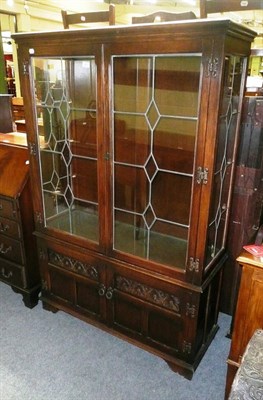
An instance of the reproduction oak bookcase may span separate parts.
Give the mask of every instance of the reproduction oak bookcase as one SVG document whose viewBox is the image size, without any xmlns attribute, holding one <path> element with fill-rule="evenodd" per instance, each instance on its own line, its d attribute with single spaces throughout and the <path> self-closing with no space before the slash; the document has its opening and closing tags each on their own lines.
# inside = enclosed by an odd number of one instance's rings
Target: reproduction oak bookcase
<svg viewBox="0 0 263 400">
<path fill-rule="evenodd" d="M 30 165 L 34 189 L 34 210 L 42 284 L 41 298 L 44 308 L 55 311 L 62 310 L 92 323 L 162 357 L 172 369 L 190 378 L 218 329 L 217 320 L 222 266 L 226 258 L 225 246 L 242 102 L 248 57 L 254 32 L 228 20 L 197 21 L 84 29 L 12 35 L 18 45 L 30 154 Z M 38 119 L 43 119 L 43 130 L 37 124 Z"/>
</svg>

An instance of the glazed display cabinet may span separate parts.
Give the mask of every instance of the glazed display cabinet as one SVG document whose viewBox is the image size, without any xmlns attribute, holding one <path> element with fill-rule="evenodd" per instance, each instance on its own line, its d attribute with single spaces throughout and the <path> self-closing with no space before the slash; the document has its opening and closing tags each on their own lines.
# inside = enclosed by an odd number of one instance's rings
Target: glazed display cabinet
<svg viewBox="0 0 263 400">
<path fill-rule="evenodd" d="M 226 256 L 225 246 L 242 101 L 247 64 L 253 32 L 228 20 L 210 21 L 186 22 L 21 34 L 13 35 L 18 45 L 31 161 L 31 173 L 34 184 L 34 207 L 38 253 L 42 279 L 41 299 L 46 310 L 63 310 L 124 338 L 165 359 L 172 368 L 190 379 L 218 328 L 217 323 L 221 273 Z"/>
</svg>

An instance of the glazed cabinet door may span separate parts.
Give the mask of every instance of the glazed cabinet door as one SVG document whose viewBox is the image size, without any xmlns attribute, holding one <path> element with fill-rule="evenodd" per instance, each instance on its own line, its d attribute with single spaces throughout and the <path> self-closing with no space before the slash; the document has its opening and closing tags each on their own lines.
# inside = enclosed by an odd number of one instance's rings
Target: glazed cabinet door
<svg viewBox="0 0 263 400">
<path fill-rule="evenodd" d="M 118 55 L 118 49 L 112 48 L 110 54 L 112 102 L 110 109 L 112 121 L 112 219 L 112 251 L 115 257 L 130 259 L 137 263 L 151 265 L 152 269 L 164 266 L 171 270 L 184 274 L 188 256 L 191 212 L 193 200 L 192 196 L 195 172 L 195 153 L 198 137 L 198 121 L 202 64 L 202 55 L 198 52 L 186 54 L 167 53 L 157 54 L 154 45 L 155 53 L 143 54 L 132 53 L 127 55 Z"/>
<path fill-rule="evenodd" d="M 34 56 L 31 60 L 34 91 L 36 95 L 35 113 L 38 121 L 37 131 L 40 184 L 40 202 L 37 206 L 40 210 L 38 218 L 40 228 L 52 235 L 58 235 L 70 241 L 87 240 L 89 244 L 97 249 L 100 244 L 100 227 L 103 223 L 103 217 L 100 216 L 99 189 L 103 184 L 103 174 L 100 174 L 100 182 L 98 182 L 99 162 L 98 140 L 103 141 L 103 133 L 100 127 L 102 115 L 98 113 L 98 95 L 99 79 L 97 71 L 98 57 L 92 54 L 84 56 L 41 57 Z"/>
<path fill-rule="evenodd" d="M 162 54 L 156 53 L 156 42 L 143 54 L 133 53 L 132 45 L 127 55 L 119 54 L 121 50 L 117 47 L 110 48 L 108 57 L 111 69 L 110 84 L 112 99 L 110 106 L 110 117 L 112 121 L 112 147 L 110 151 L 112 155 L 112 220 L 108 224 L 112 229 L 112 246 L 110 250 L 115 257 L 128 260 L 158 271 L 165 267 L 167 273 L 198 284 L 202 281 L 204 271 L 208 272 L 215 259 L 222 254 L 225 244 L 229 206 L 241 105 L 242 82 L 244 82 L 245 67 L 244 60 L 240 57 L 216 57 L 221 49 L 212 50 L 212 44 L 208 42 L 206 49 L 199 47 L 199 51 L 184 53 L 173 53 L 170 46 L 168 53 L 162 46 Z"/>
<path fill-rule="evenodd" d="M 197 257 L 200 256 L 204 269 L 204 273 L 208 272 L 214 261 L 225 249 L 230 207 L 231 203 L 234 169 L 235 169 L 237 148 L 243 96 L 247 58 L 234 55 L 229 55 L 224 57 L 223 67 L 222 86 L 218 91 L 220 94 L 219 110 L 217 120 L 212 168 L 208 172 L 208 179 L 207 188 L 210 192 L 209 201 L 209 212 L 208 219 L 204 218 L 206 235 L 205 250 L 202 246 L 202 242 L 197 243 Z M 210 141 L 208 137 L 205 155 L 205 164 L 209 162 L 209 151 Z M 211 128 L 208 122 L 208 133 Z"/>
</svg>

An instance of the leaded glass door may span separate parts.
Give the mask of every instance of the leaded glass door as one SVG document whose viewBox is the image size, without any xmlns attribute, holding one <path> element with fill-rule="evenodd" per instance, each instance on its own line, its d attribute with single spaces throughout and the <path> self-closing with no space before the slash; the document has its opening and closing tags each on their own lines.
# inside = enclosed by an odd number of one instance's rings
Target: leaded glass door
<svg viewBox="0 0 263 400">
<path fill-rule="evenodd" d="M 38 127 L 40 171 L 44 217 L 44 227 L 55 229 L 91 240 L 95 242 L 99 241 L 98 191 L 97 174 L 97 69 L 94 56 L 80 57 L 32 58 L 32 62 L 36 103 L 36 113 L 38 117 Z"/>
<path fill-rule="evenodd" d="M 113 136 L 113 247 L 115 251 L 181 269 L 185 268 L 187 258 L 190 221 L 195 152 L 199 106 L 199 93 L 201 62 L 202 58 L 200 54 L 166 54 L 162 55 L 146 55 L 112 56 L 113 105 L 112 103 Z"/>
<path fill-rule="evenodd" d="M 211 263 L 220 253 L 225 247 L 228 223 L 228 219 L 231 196 L 231 191 L 233 176 L 238 133 L 242 102 L 242 98 L 240 94 L 242 90 L 242 83 L 245 79 L 246 67 L 246 58 L 232 55 L 225 57 L 224 68 L 224 76 L 218 122 L 217 137 L 215 153 L 215 163 L 212 177 L 213 181 L 211 203 L 208 224 L 208 231 L 206 243 L 205 268 L 207 269 Z"/>
</svg>

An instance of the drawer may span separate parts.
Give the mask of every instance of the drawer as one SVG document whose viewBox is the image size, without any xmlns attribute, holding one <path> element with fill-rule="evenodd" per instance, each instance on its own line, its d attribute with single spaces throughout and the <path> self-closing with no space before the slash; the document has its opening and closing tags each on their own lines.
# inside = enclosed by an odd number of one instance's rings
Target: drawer
<svg viewBox="0 0 263 400">
<path fill-rule="evenodd" d="M 16 219 L 17 218 L 17 214 L 15 205 L 14 201 L 6 199 L 7 198 L 0 198 L 0 217 L 4 217 L 12 219 Z"/>
<path fill-rule="evenodd" d="M 1 280 L 11 285 L 13 285 L 17 286 L 21 288 L 25 288 L 26 287 L 26 283 L 25 274 L 24 268 L 18 265 L 11 264 L 11 263 L 5 260 L 1 259 L 0 266 L 0 280 Z"/>
<path fill-rule="evenodd" d="M 89 256 L 85 254 L 85 258 L 76 256 L 77 258 L 60 253 L 53 250 L 50 247 L 48 250 L 48 257 L 49 265 L 59 267 L 64 269 L 87 277 L 95 281 L 99 281 L 100 277 L 101 269 L 102 268 L 98 269 L 96 260 Z"/>
<path fill-rule="evenodd" d="M 24 264 L 24 259 L 23 255 L 22 246 L 20 242 L 16 240 L 2 234 L 0 236 L 0 257 L 17 263 L 20 264 Z"/>
<path fill-rule="evenodd" d="M 21 237 L 21 233 L 19 225 L 16 221 L 0 217 L 0 235 L 4 234 L 5 235 L 9 236 L 15 239 L 20 239 Z"/>
</svg>

